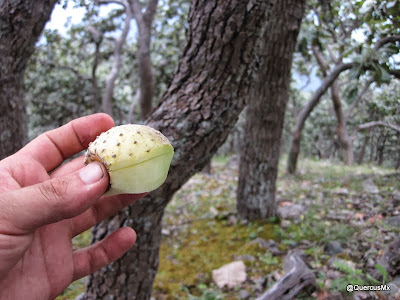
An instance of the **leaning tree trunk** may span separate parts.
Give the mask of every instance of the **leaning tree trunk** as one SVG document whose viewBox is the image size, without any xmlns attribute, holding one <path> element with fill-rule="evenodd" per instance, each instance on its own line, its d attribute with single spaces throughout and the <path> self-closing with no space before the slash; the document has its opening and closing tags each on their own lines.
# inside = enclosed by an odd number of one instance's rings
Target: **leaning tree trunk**
<svg viewBox="0 0 400 300">
<path fill-rule="evenodd" d="M 24 96 L 24 74 L 28 60 L 34 50 L 35 44 L 49 18 L 56 1 L 54 0 L 26 1 L 20 0 L 18 1 L 3 1 L 0 5 L 0 111 L 0 160 L 12 154 L 21 148 L 24 144 L 27 137 L 27 117 Z"/>
<path fill-rule="evenodd" d="M 264 219 L 274 216 L 276 212 L 275 197 L 275 182 L 277 177 L 281 138 L 290 82 L 290 74 L 293 54 L 305 7 L 305 1 L 289 0 L 274 0 L 271 15 L 263 40 L 263 52 L 259 80 L 252 91 L 252 96 L 247 107 L 245 134 L 240 156 L 239 181 L 237 195 L 237 212 L 241 217 L 249 220 Z"/>
<path fill-rule="evenodd" d="M 352 63 L 342 63 L 335 68 L 323 81 L 320 86 L 315 92 L 309 102 L 303 107 L 298 116 L 296 122 L 294 130 L 292 132 L 292 139 L 291 146 L 288 158 L 287 168 L 287 172 L 291 174 L 295 173 L 297 166 L 297 162 L 300 151 L 301 134 L 306 120 L 311 113 L 314 108 L 319 102 L 322 96 L 341 73 L 342 72 L 351 68 L 356 64 Z"/>
<path fill-rule="evenodd" d="M 123 225 L 130 225 L 136 230 L 138 238 L 134 247 L 118 261 L 89 277 L 86 299 L 150 299 L 152 286 L 158 265 L 158 255 L 161 239 L 161 222 L 164 210 L 172 196 L 195 172 L 200 171 L 225 140 L 230 130 L 234 125 L 240 112 L 246 104 L 251 86 L 255 79 L 259 59 L 260 43 L 267 21 L 270 3 L 264 0 L 213 0 L 207 1 L 193 0 L 189 15 L 186 46 L 176 72 L 169 88 L 157 108 L 147 120 L 147 124 L 160 130 L 170 139 L 175 149 L 175 153 L 168 178 L 163 186 L 112 218 L 96 226 L 93 231 L 93 241 L 98 241 L 107 234 Z"/>
</svg>

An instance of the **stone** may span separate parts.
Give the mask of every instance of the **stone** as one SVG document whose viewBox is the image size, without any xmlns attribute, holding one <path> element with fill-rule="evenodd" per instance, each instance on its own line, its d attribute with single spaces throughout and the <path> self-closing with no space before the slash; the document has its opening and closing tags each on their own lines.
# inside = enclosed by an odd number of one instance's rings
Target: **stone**
<svg viewBox="0 0 400 300">
<path fill-rule="evenodd" d="M 367 300 L 372 298 L 370 296 L 369 293 L 360 291 L 358 291 L 353 294 L 353 299 L 356 300 Z"/>
<path fill-rule="evenodd" d="M 387 292 L 389 300 L 390 299 L 400 299 L 400 277 L 397 277 L 392 281 L 387 284 L 390 286 L 390 291 Z"/>
<path fill-rule="evenodd" d="M 332 191 L 337 195 L 347 195 L 349 194 L 349 190 L 346 188 L 337 188 Z"/>
<path fill-rule="evenodd" d="M 280 251 L 276 242 L 272 240 L 266 240 L 262 238 L 257 238 L 251 242 L 249 243 L 252 244 L 257 244 L 260 248 L 267 249 L 271 252 L 272 255 L 276 256 L 282 254 L 282 252 Z"/>
<path fill-rule="evenodd" d="M 237 260 L 250 261 L 254 261 L 257 259 L 253 256 L 248 254 L 244 254 L 244 255 L 235 256 L 236 261 Z"/>
<path fill-rule="evenodd" d="M 343 249 L 341 245 L 338 241 L 330 241 L 325 245 L 324 250 L 328 255 L 333 256 L 339 254 L 343 252 Z"/>
<path fill-rule="evenodd" d="M 393 277 L 396 277 L 400 275 L 400 236 L 393 241 L 389 244 L 387 246 L 384 251 L 382 255 L 378 260 L 377 263 L 384 267 L 389 275 Z"/>
<path fill-rule="evenodd" d="M 219 288 L 223 288 L 225 285 L 229 288 L 233 288 L 238 286 L 246 280 L 247 276 L 246 269 L 245 265 L 243 261 L 239 260 L 240 261 L 235 261 L 225 265 L 218 269 L 212 270 L 212 278 L 213 280 Z"/>
<path fill-rule="evenodd" d="M 400 216 L 395 216 L 393 217 L 387 218 L 385 221 L 386 224 L 396 227 L 400 227 Z"/>
<path fill-rule="evenodd" d="M 378 188 L 375 184 L 371 178 L 370 178 L 368 179 L 367 179 L 362 182 L 363 190 L 364 191 L 367 193 L 372 194 L 377 194 L 379 193 L 379 189 Z"/>
<path fill-rule="evenodd" d="M 164 229 L 164 227 L 161 231 L 162 235 L 167 236 L 171 235 L 170 234 L 170 231 L 168 229 Z"/>
<path fill-rule="evenodd" d="M 328 270 L 326 273 L 326 277 L 329 279 L 334 280 L 341 277 L 343 275 L 338 271 L 332 270 Z"/>
<path fill-rule="evenodd" d="M 238 294 L 240 300 L 241 299 L 249 299 L 251 295 L 247 290 L 240 290 Z"/>
<path fill-rule="evenodd" d="M 283 206 L 279 206 L 277 210 L 277 214 L 280 218 L 285 219 L 294 220 L 298 220 L 302 216 L 305 211 L 305 207 L 299 204 L 293 204 L 291 205 Z"/>
<path fill-rule="evenodd" d="M 354 262 L 347 260 L 341 259 L 334 257 L 332 257 L 332 258 L 328 260 L 328 263 L 329 267 L 336 269 L 338 269 L 339 268 L 335 265 L 338 263 L 346 265 L 354 270 L 356 269 L 356 264 Z"/>
</svg>

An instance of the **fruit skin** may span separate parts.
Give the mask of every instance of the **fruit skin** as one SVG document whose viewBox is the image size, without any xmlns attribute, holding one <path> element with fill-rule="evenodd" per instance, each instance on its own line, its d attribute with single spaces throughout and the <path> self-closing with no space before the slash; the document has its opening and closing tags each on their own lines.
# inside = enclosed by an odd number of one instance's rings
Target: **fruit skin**
<svg viewBox="0 0 400 300">
<path fill-rule="evenodd" d="M 86 152 L 85 164 L 95 161 L 103 163 L 107 169 L 110 177 L 110 187 L 105 195 L 112 195 L 124 193 L 139 193 L 148 192 L 157 188 L 165 181 L 174 152 L 173 147 L 165 136 L 160 132 L 148 126 L 133 124 L 128 124 L 114 127 L 98 136 L 95 141 L 90 144 Z"/>
</svg>

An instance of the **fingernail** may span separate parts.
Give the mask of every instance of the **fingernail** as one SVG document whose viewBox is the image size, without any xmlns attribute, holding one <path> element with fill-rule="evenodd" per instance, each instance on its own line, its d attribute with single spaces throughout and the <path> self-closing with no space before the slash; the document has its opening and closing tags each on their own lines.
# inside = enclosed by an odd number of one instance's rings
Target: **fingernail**
<svg viewBox="0 0 400 300">
<path fill-rule="evenodd" d="M 79 173 L 81 180 L 87 184 L 92 184 L 100 180 L 104 175 L 103 170 L 100 165 L 99 163 L 91 163 L 79 171 Z"/>
</svg>

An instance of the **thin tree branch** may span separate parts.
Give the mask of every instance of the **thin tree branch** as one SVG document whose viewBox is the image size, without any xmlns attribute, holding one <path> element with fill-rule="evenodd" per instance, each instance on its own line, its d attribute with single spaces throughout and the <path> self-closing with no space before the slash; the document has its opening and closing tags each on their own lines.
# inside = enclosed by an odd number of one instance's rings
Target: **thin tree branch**
<svg viewBox="0 0 400 300">
<path fill-rule="evenodd" d="M 116 41 L 114 49 L 114 60 L 109 74 L 106 79 L 106 88 L 103 97 L 102 102 L 102 106 L 103 112 L 108 113 L 106 114 L 112 115 L 112 100 L 115 82 L 119 71 L 121 67 L 121 54 L 122 48 L 125 42 L 130 29 L 130 24 L 132 17 L 132 10 L 128 2 L 125 7 L 125 12 L 126 14 L 123 31 Z"/>
<path fill-rule="evenodd" d="M 313 46 L 312 49 L 314 55 L 318 64 L 319 65 L 322 72 L 323 72 L 323 76 L 325 77 L 327 76 L 327 72 L 329 68 L 323 55 L 318 46 Z"/>
<path fill-rule="evenodd" d="M 144 19 L 146 23 L 151 24 L 153 20 L 157 8 L 158 2 L 158 0 L 149 0 L 146 10 L 144 14 Z"/>
<path fill-rule="evenodd" d="M 373 121 L 367 123 L 361 124 L 356 127 L 356 132 L 362 130 L 377 126 L 381 126 L 390 128 L 398 132 L 400 132 L 400 126 L 399 126 L 395 124 L 389 123 L 382 121 Z"/>
<path fill-rule="evenodd" d="M 362 99 L 365 94 L 368 90 L 371 85 L 374 81 L 373 79 L 370 79 L 365 85 L 362 91 L 358 94 L 356 98 L 351 105 L 348 110 L 346 114 L 346 118 L 352 117 L 351 116 L 352 114 L 355 109 L 359 103 Z"/>
<path fill-rule="evenodd" d="M 374 45 L 374 50 L 377 50 L 384 46 L 385 44 L 394 42 L 399 41 L 400 41 L 400 35 L 392 35 L 394 36 L 390 36 L 382 38 L 376 42 L 375 47 Z"/>
<path fill-rule="evenodd" d="M 100 5 L 105 4 L 109 4 L 113 3 L 122 5 L 126 10 L 129 5 L 128 2 L 120 0 L 97 0 L 96 3 L 96 4 Z"/>
<path fill-rule="evenodd" d="M 398 79 L 400 79 L 400 70 L 394 69 L 396 70 L 389 70 L 388 73 Z"/>
<path fill-rule="evenodd" d="M 133 16 L 136 20 L 138 24 L 138 25 L 140 31 L 140 26 L 143 26 L 144 24 L 143 16 L 142 12 L 142 8 L 140 3 L 139 0 L 131 0 L 131 3 Z"/>
</svg>

